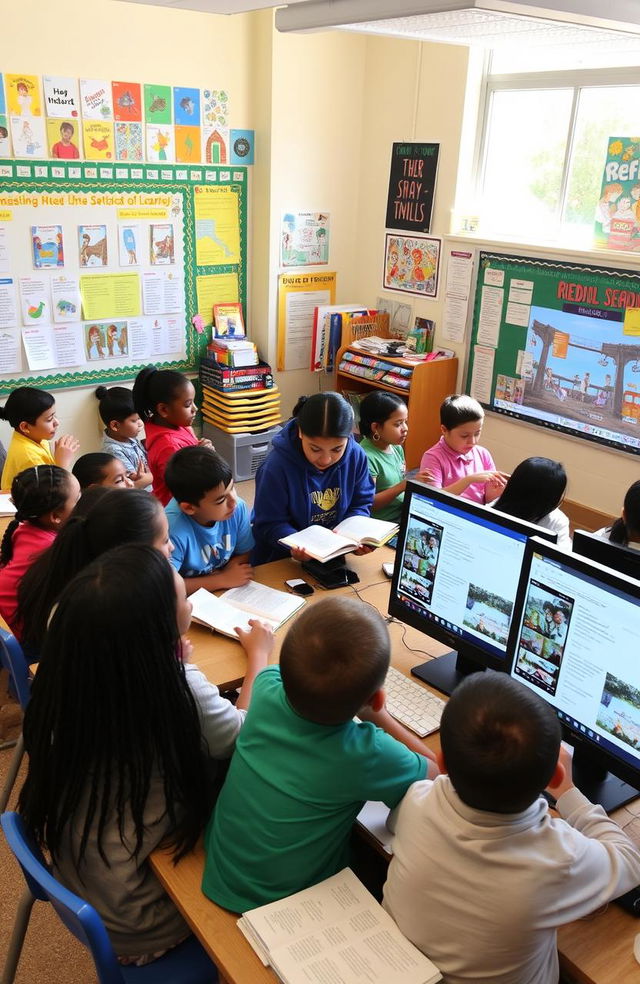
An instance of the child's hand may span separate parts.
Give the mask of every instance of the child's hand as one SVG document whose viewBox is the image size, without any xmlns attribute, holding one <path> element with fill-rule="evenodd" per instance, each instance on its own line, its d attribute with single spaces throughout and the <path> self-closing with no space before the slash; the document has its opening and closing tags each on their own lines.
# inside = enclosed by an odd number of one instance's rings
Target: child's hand
<svg viewBox="0 0 640 984">
<path fill-rule="evenodd" d="M 308 561 L 312 558 L 310 556 L 304 548 L 294 547 L 290 548 L 291 557 L 292 559 L 301 563 Z"/>
<path fill-rule="evenodd" d="M 351 552 L 355 556 L 362 556 L 371 553 L 375 548 L 371 546 L 367 545 L 362 545 Z"/>
<path fill-rule="evenodd" d="M 185 634 L 180 639 L 180 656 L 183 662 L 187 663 L 190 662 L 193 654 L 193 645 L 190 640 Z"/>
<path fill-rule="evenodd" d="M 80 446 L 79 441 L 72 435 L 62 435 L 55 444 L 54 461 L 61 467 L 68 469 L 75 454 L 78 450 Z"/>
<path fill-rule="evenodd" d="M 253 576 L 253 570 L 252 566 L 236 557 L 232 557 L 224 568 L 221 569 L 216 575 L 215 590 L 242 586 L 250 581 Z"/>
<path fill-rule="evenodd" d="M 415 476 L 415 480 L 422 482 L 429 485 L 434 484 L 436 477 L 429 469 L 425 469 L 418 472 Z"/>
<path fill-rule="evenodd" d="M 135 483 L 139 480 L 144 472 L 144 467 L 142 459 L 140 459 L 137 466 L 136 470 L 128 473 L 128 477 Z"/>
<path fill-rule="evenodd" d="M 485 502 L 490 502 L 500 496 L 504 490 L 509 477 L 507 474 L 499 472 L 495 472 L 492 477 L 485 485 Z"/>
<path fill-rule="evenodd" d="M 212 450 L 216 450 L 211 440 L 206 438 L 202 438 L 198 440 L 198 446 L 211 448 Z"/>
<path fill-rule="evenodd" d="M 241 644 L 246 653 L 248 658 L 254 659 L 258 659 L 266 665 L 267 660 L 273 649 L 274 639 L 272 627 L 268 624 L 257 619 L 250 619 L 249 624 L 252 629 L 248 632 L 239 627 L 235 629 L 238 635 Z"/>
</svg>

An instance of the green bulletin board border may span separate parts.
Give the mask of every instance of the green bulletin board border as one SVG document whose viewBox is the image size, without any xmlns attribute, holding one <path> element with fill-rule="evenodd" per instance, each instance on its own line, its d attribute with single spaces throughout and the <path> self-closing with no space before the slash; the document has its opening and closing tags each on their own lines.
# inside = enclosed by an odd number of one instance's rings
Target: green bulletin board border
<svg viewBox="0 0 640 984">
<path fill-rule="evenodd" d="M 192 319 L 197 312 L 196 276 L 237 272 L 239 295 L 246 323 L 247 281 L 247 204 L 248 168 L 240 166 L 219 165 L 149 164 L 66 162 L 17 160 L 0 162 L 0 193 L 14 192 L 23 194 L 67 192 L 85 192 L 97 194 L 140 192 L 151 194 L 183 194 L 185 314 L 186 359 L 156 363 L 158 368 L 194 372 L 210 338 L 207 328 L 200 334 L 193 328 Z M 238 265 L 196 266 L 194 188 L 202 185 L 230 188 L 238 194 L 240 261 Z M 7 393 L 18 386 L 29 385 L 49 389 L 69 388 L 99 383 L 129 380 L 146 362 L 132 365 L 80 370 L 47 376 L 26 374 L 20 377 L 0 379 L 0 393 Z M 34 221 L 38 212 L 34 208 Z"/>
</svg>

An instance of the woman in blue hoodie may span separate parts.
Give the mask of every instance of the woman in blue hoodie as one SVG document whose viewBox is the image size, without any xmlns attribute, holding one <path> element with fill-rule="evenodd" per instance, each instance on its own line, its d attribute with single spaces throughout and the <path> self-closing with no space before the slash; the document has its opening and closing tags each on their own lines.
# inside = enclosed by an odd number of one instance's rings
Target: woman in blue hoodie
<svg viewBox="0 0 640 984">
<path fill-rule="evenodd" d="M 255 544 L 253 564 L 265 563 L 291 555 L 296 559 L 304 559 L 303 553 L 283 547 L 278 540 L 313 524 L 333 529 L 344 519 L 354 515 L 369 516 L 375 488 L 368 470 L 367 457 L 352 437 L 353 413 L 348 402 L 337 392 L 324 392 L 299 400 L 291 419 L 274 439 L 271 452 L 257 471 L 253 524 Z"/>
</svg>

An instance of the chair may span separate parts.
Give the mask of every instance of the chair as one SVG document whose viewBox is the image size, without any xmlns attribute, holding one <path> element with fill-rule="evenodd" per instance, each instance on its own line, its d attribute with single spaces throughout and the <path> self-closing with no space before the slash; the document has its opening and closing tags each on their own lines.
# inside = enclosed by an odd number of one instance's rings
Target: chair
<svg viewBox="0 0 640 984">
<path fill-rule="evenodd" d="M 20 645 L 15 637 L 6 630 L 0 629 L 0 664 L 8 671 L 10 685 L 18 700 L 24 713 L 30 698 L 30 685 L 28 665 Z M 24 753 L 24 745 L 22 732 L 15 743 L 14 751 L 0 796 L 0 813 L 4 812 L 8 803 L 17 776 Z"/>
<path fill-rule="evenodd" d="M 218 971 L 196 938 L 192 936 L 157 960 L 143 967 L 119 966 L 101 918 L 92 906 L 62 886 L 48 870 L 41 853 L 27 832 L 22 818 L 16 812 L 6 812 L 0 819 L 7 841 L 22 869 L 28 888 L 19 904 L 1 984 L 13 984 L 32 908 L 36 899 L 51 903 L 64 924 L 90 952 L 94 961 L 99 984 L 215 984 L 218 980 Z"/>
</svg>

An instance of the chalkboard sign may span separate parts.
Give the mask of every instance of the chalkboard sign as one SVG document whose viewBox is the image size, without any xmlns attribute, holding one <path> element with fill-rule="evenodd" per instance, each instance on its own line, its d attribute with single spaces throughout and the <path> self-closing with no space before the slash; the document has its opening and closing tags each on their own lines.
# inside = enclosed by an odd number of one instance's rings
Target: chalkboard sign
<svg viewBox="0 0 640 984">
<path fill-rule="evenodd" d="M 439 144 L 431 143 L 393 143 L 392 150 L 386 220 L 386 228 L 416 232 L 430 232 L 439 153 Z"/>
</svg>

